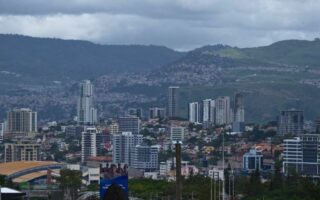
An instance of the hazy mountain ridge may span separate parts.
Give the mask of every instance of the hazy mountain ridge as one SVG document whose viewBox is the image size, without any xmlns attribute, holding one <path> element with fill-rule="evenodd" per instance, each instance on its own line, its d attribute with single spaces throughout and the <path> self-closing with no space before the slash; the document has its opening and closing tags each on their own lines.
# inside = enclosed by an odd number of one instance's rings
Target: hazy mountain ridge
<svg viewBox="0 0 320 200">
<path fill-rule="evenodd" d="M 71 79 L 76 80 L 88 78 L 94 78 L 104 74 L 130 72 L 143 72 L 154 69 L 178 59 L 185 54 L 172 50 L 166 47 L 150 45 L 149 46 L 141 45 L 101 45 L 92 43 L 87 41 L 38 38 L 16 35 L 8 35 L 0 34 L 0 71 L 8 71 L 36 78 L 45 78 L 51 80 L 58 80 Z"/>
<path fill-rule="evenodd" d="M 111 114 L 118 114 L 128 107 L 164 106 L 166 102 L 166 86 L 171 85 L 178 85 L 182 86 L 181 115 L 186 118 L 187 103 L 193 101 L 200 101 L 205 98 L 214 98 L 221 95 L 227 95 L 231 96 L 237 91 L 245 91 L 246 117 L 249 121 L 262 121 L 275 120 L 280 109 L 296 108 L 305 110 L 308 119 L 318 116 L 320 112 L 320 102 L 316 101 L 320 96 L 320 64 L 320 48 L 319 41 L 301 41 L 291 40 L 278 42 L 265 47 L 249 48 L 240 48 L 223 45 L 209 45 L 184 53 L 174 51 L 165 47 L 136 45 L 99 45 L 84 41 L 74 41 L 54 39 L 41 39 L 22 36 L 0 35 L 0 85 L 6 90 L 0 91 L 0 115 L 4 116 L 5 111 L 14 107 L 30 107 L 40 112 L 41 118 L 48 119 L 71 118 L 75 113 L 76 94 L 78 90 L 77 82 L 81 79 L 92 79 L 95 85 L 96 99 L 101 116 L 107 117 Z M 40 85 L 41 81 L 51 82 L 50 86 Z M 61 83 L 52 83 L 53 80 L 61 80 Z M 28 83 L 26 77 L 30 78 L 33 83 Z"/>
</svg>

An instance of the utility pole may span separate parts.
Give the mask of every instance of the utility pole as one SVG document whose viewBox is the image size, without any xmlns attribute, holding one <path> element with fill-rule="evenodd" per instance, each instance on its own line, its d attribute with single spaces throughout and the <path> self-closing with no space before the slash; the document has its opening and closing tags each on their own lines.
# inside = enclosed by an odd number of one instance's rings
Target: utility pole
<svg viewBox="0 0 320 200">
<path fill-rule="evenodd" d="M 216 192 L 216 180 L 214 178 L 214 200 L 216 200 L 216 195 L 217 197 Z M 213 174 L 215 174 L 214 171 Z M 215 177 L 214 175 L 213 177 Z"/>
<path fill-rule="evenodd" d="M 214 200 L 211 198 L 213 197 L 212 190 L 213 184 L 212 183 L 213 179 L 212 181 L 213 177 L 213 174 L 211 178 L 210 176 L 211 180 L 211 184 L 210 191 L 210 200 Z"/>
<path fill-rule="evenodd" d="M 222 200 L 225 200 L 225 178 L 227 177 L 224 177 L 224 171 L 225 167 L 224 166 L 225 162 L 224 153 L 224 132 L 221 134 L 223 134 L 222 137 L 223 135 L 222 140 L 223 140 L 222 143 L 222 163 L 223 173 L 222 188 Z"/>
<path fill-rule="evenodd" d="M 182 200 L 182 187 L 181 170 L 181 141 L 177 141 L 175 145 L 176 151 L 176 200 Z"/>
</svg>

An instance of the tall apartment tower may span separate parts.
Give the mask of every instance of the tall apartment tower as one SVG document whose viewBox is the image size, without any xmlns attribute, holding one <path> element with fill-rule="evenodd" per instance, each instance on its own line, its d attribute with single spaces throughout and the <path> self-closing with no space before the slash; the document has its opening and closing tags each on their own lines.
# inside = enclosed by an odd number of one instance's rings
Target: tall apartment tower
<svg viewBox="0 0 320 200">
<path fill-rule="evenodd" d="M 231 116 L 230 101 L 230 97 L 226 96 L 221 96 L 223 97 L 218 97 L 215 101 L 215 105 L 216 113 L 215 122 L 217 125 L 221 125 L 228 124 L 232 122 Z"/>
<path fill-rule="evenodd" d="M 142 144 L 140 145 L 136 145 L 135 149 L 134 147 L 133 162 L 133 168 L 146 170 L 144 171 L 148 172 L 155 171 L 157 170 L 159 165 L 158 156 L 158 147 L 156 146 L 150 146 Z"/>
<path fill-rule="evenodd" d="M 283 170 L 284 174 L 289 174 L 290 170 L 294 170 L 302 176 L 315 177 L 320 177 L 320 134 L 304 134 L 299 137 L 296 137 L 292 139 L 285 139 L 283 143 L 284 150 L 283 153 Z"/>
<path fill-rule="evenodd" d="M 166 114 L 165 113 L 165 108 L 154 107 L 150 107 L 152 108 L 149 108 L 149 119 L 164 118 Z"/>
<path fill-rule="evenodd" d="M 26 108 L 21 108 L 23 109 L 15 109 L 7 113 L 7 128 L 8 134 L 16 136 L 22 136 L 28 133 L 33 132 L 37 132 L 37 112 L 35 112 L 30 109 Z"/>
<path fill-rule="evenodd" d="M 197 102 L 191 102 L 193 103 L 189 103 L 189 107 L 188 111 L 189 121 L 193 123 L 200 123 L 200 112 L 199 103 Z"/>
<path fill-rule="evenodd" d="M 303 133 L 303 129 L 304 119 L 303 111 L 299 110 L 292 109 L 290 110 L 285 110 L 280 112 L 279 123 L 278 133 L 281 135 L 290 134 L 294 135 L 298 135 Z"/>
<path fill-rule="evenodd" d="M 81 149 L 81 162 L 86 162 L 87 158 L 88 158 L 92 156 L 97 156 L 99 151 L 100 151 L 101 135 L 101 133 L 94 127 L 88 127 L 82 132 Z"/>
<path fill-rule="evenodd" d="M 245 116 L 244 105 L 243 94 L 240 93 L 236 93 L 235 96 L 234 113 L 234 122 L 245 122 Z"/>
<path fill-rule="evenodd" d="M 3 138 L 5 130 L 5 123 L 3 122 L 4 123 L 0 123 L 0 143 L 4 142 L 3 141 Z"/>
<path fill-rule="evenodd" d="M 119 132 L 131 132 L 133 134 L 138 134 L 140 133 L 141 125 L 141 119 L 140 121 L 139 117 L 133 116 L 123 116 L 118 118 Z"/>
<path fill-rule="evenodd" d="M 97 122 L 97 110 L 93 105 L 93 86 L 89 80 L 85 80 L 81 83 L 80 84 L 80 92 L 78 100 L 77 109 L 77 119 L 79 124 L 84 124 L 88 125 L 96 124 Z"/>
<path fill-rule="evenodd" d="M 202 106 L 202 122 L 205 124 L 214 123 L 215 121 L 215 100 L 209 99 L 205 99 L 204 101 L 203 99 Z"/>
<path fill-rule="evenodd" d="M 143 139 L 143 136 L 139 134 L 133 134 L 130 132 L 122 132 L 121 134 L 117 134 L 113 135 L 113 150 L 112 155 L 113 163 L 124 163 L 130 165 L 128 166 L 132 166 L 134 161 L 134 156 L 135 148 L 136 146 L 141 144 Z"/>
<path fill-rule="evenodd" d="M 26 161 L 36 161 L 40 160 L 40 144 L 26 144 L 20 143 L 16 144 L 6 143 L 5 146 L 5 151 L 4 162 Z"/>
<path fill-rule="evenodd" d="M 179 87 L 177 86 L 170 86 L 168 89 L 168 117 L 178 117 L 178 95 Z"/>
</svg>

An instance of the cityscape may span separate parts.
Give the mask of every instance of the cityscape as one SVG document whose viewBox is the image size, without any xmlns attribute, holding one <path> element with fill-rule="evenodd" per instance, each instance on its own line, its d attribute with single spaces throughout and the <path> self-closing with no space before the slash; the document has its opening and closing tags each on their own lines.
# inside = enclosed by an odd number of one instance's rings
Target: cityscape
<svg viewBox="0 0 320 200">
<path fill-rule="evenodd" d="M 281 110 L 275 120 L 261 125 L 246 122 L 245 117 L 246 109 L 244 105 L 246 99 L 245 95 L 240 92 L 235 93 L 233 97 L 225 96 L 220 96 L 214 99 L 209 96 L 200 102 L 189 102 L 188 119 L 179 117 L 179 92 L 181 88 L 177 86 L 168 86 L 167 91 L 167 105 L 156 105 L 146 110 L 139 108 L 130 108 L 122 115 L 116 118 L 102 119 L 97 118 L 99 110 L 95 107 L 95 94 L 94 85 L 88 80 L 79 82 L 75 117 L 67 121 L 51 121 L 39 126 L 38 121 L 38 112 L 27 108 L 8 110 L 6 119 L 1 124 L 1 140 L 3 147 L 3 151 L 1 155 L 0 174 L 17 186 L 30 198 L 57 198 L 74 199 L 76 195 L 86 199 L 99 198 L 99 185 L 104 178 L 108 179 L 119 176 L 124 173 L 129 179 L 129 197 L 133 199 L 145 198 L 149 195 L 155 196 L 151 199 L 176 198 L 175 193 L 167 194 L 150 190 L 148 194 L 130 187 L 131 181 L 134 186 L 139 184 L 139 180 L 144 181 L 164 181 L 170 183 L 177 181 L 176 145 L 181 142 L 181 155 L 179 163 L 181 176 L 185 179 L 201 178 L 211 184 L 206 194 L 207 198 L 228 199 L 241 199 L 241 181 L 258 173 L 260 183 L 273 181 L 275 172 L 284 177 L 293 176 L 293 172 L 298 176 L 310 178 L 317 181 L 319 174 L 320 119 L 316 119 L 312 122 L 306 123 L 303 111 L 294 109 Z M 61 183 L 61 174 L 63 170 L 67 170 L 81 172 L 78 178 L 82 192 L 68 193 L 58 190 Z M 182 193 L 183 199 L 189 198 L 190 194 L 196 199 L 202 199 L 198 190 Z"/>
<path fill-rule="evenodd" d="M 124 0 L 118 1 L 96 0 L 0 1 L 0 200 L 320 200 L 320 38 L 319 33 L 320 1 L 258 0 L 170 0 Z"/>
</svg>

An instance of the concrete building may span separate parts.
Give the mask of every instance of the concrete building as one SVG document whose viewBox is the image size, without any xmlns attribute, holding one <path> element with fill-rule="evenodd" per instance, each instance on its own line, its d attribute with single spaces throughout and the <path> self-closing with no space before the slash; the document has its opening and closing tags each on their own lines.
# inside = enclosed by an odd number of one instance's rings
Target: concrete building
<svg viewBox="0 0 320 200">
<path fill-rule="evenodd" d="M 215 123 L 218 125 L 223 125 L 228 124 L 232 122 L 230 104 L 230 97 L 226 96 L 221 96 L 223 97 L 218 97 L 215 101 L 215 105 L 216 113 L 215 111 L 216 116 L 215 119 Z"/>
<path fill-rule="evenodd" d="M 141 120 L 143 117 L 143 112 L 142 108 L 129 108 L 127 112 L 127 115 L 130 116 L 135 116 L 140 118 Z"/>
<path fill-rule="evenodd" d="M 294 170 L 302 176 L 316 177 L 319 178 L 320 176 L 320 135 L 316 134 L 307 134 L 296 137 L 292 139 L 285 139 L 283 142 L 283 149 L 284 147 L 283 156 L 283 171 L 287 176 L 290 170 Z"/>
<path fill-rule="evenodd" d="M 139 134 L 133 134 L 130 132 L 122 132 L 121 134 L 117 134 L 113 135 L 113 144 L 112 159 L 113 163 L 124 163 L 130 165 L 128 166 L 132 166 L 134 162 L 134 151 L 136 146 L 141 144 L 143 139 L 143 136 Z"/>
<path fill-rule="evenodd" d="M 119 124 L 115 122 L 111 122 L 113 123 L 109 125 L 109 128 L 110 134 L 115 134 L 119 133 Z"/>
<path fill-rule="evenodd" d="M 168 117 L 172 118 L 173 117 L 178 117 L 178 111 L 179 107 L 178 102 L 178 97 L 179 87 L 177 86 L 170 86 L 168 89 Z"/>
<path fill-rule="evenodd" d="M 171 127 L 170 131 L 171 135 L 172 136 L 170 138 L 172 142 L 179 141 L 184 141 L 185 132 L 185 128 L 183 127 Z"/>
<path fill-rule="evenodd" d="M 261 171 L 263 164 L 263 156 L 261 151 L 255 148 L 253 148 L 248 151 L 250 152 L 245 153 L 243 156 L 243 170 L 248 172 L 252 172 L 258 169 L 260 171 Z"/>
<path fill-rule="evenodd" d="M 36 133 L 37 131 L 37 112 L 35 112 L 30 109 L 26 108 L 21 108 L 23 109 L 15 109 L 7 113 L 7 134 L 14 137 L 15 136 L 25 136 L 29 133 Z"/>
<path fill-rule="evenodd" d="M 3 141 L 5 129 L 5 123 L 0 123 L 0 143 L 4 142 Z"/>
<path fill-rule="evenodd" d="M 199 103 L 197 102 L 191 102 L 193 103 L 189 103 L 188 116 L 190 122 L 195 123 L 200 123 L 200 114 Z"/>
<path fill-rule="evenodd" d="M 40 159 L 40 145 L 38 144 L 29 144 L 17 143 L 19 144 L 6 143 L 5 145 L 5 149 L 4 162 L 26 161 L 39 161 Z"/>
<path fill-rule="evenodd" d="M 133 168 L 140 169 L 142 169 L 148 172 L 156 171 L 159 167 L 158 154 L 159 150 L 157 146 L 149 146 L 142 144 L 141 145 L 137 145 L 134 149 L 133 162 Z"/>
<path fill-rule="evenodd" d="M 97 156 L 101 146 L 101 133 L 94 127 L 87 127 L 83 133 L 82 131 L 81 148 L 81 162 L 86 162 L 86 159 L 92 156 Z"/>
<path fill-rule="evenodd" d="M 151 108 L 149 108 L 149 119 L 164 118 L 165 118 L 166 114 L 165 112 L 165 108 L 153 107 Z"/>
<path fill-rule="evenodd" d="M 243 98 L 243 94 L 239 93 L 236 93 L 235 96 L 234 113 L 234 122 L 238 122 L 242 123 L 245 122 L 245 114 Z"/>
<path fill-rule="evenodd" d="M 290 134 L 295 135 L 302 134 L 303 132 L 304 118 L 303 111 L 299 110 L 292 109 L 290 110 L 285 110 L 280 112 L 279 123 L 278 134 L 283 135 Z"/>
<path fill-rule="evenodd" d="M 202 103 L 202 121 L 204 125 L 206 124 L 215 123 L 215 100 L 209 99 L 204 99 Z"/>
<path fill-rule="evenodd" d="M 93 86 L 89 80 L 84 80 L 80 85 L 80 93 L 78 98 L 77 111 L 77 120 L 79 124 L 83 124 L 90 125 L 96 124 L 98 120 L 97 117 L 97 110 L 94 106 L 93 103 Z"/>
<path fill-rule="evenodd" d="M 141 119 L 140 121 L 139 117 L 133 116 L 123 116 L 125 117 L 120 117 L 118 118 L 119 132 L 130 132 L 134 134 L 138 134 L 140 133 L 141 125 Z"/>
</svg>

